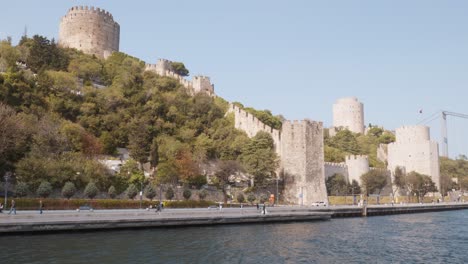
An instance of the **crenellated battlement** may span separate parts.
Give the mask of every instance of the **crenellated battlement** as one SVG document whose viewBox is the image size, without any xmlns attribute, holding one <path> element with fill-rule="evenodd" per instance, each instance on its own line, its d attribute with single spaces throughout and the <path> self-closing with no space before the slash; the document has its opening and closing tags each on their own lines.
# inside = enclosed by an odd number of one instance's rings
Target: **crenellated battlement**
<svg viewBox="0 0 468 264">
<path fill-rule="evenodd" d="M 324 164 L 325 166 L 336 167 L 347 169 L 348 166 L 344 163 L 339 163 L 329 162 L 325 162 Z"/>
<path fill-rule="evenodd" d="M 344 158 L 348 161 L 349 159 L 349 161 L 352 160 L 363 160 L 368 161 L 368 156 L 366 155 L 348 155 Z"/>
<path fill-rule="evenodd" d="M 215 96 L 214 90 L 214 86 L 211 82 L 210 78 L 206 76 L 201 75 L 197 75 L 192 78 L 192 80 L 187 80 L 182 76 L 173 71 L 172 65 L 172 61 L 165 59 L 158 59 L 157 64 L 145 64 L 145 71 L 150 71 L 154 72 L 159 75 L 173 78 L 178 80 L 187 90 L 191 95 L 194 95 L 201 92 L 205 93 L 211 96 Z"/>
<path fill-rule="evenodd" d="M 70 8 L 65 16 L 65 17 L 70 16 L 75 16 L 79 14 L 85 14 L 83 13 L 90 14 L 95 14 L 100 16 L 103 18 L 108 19 L 113 21 L 113 15 L 109 12 L 103 9 L 92 6 L 76 6 L 71 8 Z"/>
</svg>

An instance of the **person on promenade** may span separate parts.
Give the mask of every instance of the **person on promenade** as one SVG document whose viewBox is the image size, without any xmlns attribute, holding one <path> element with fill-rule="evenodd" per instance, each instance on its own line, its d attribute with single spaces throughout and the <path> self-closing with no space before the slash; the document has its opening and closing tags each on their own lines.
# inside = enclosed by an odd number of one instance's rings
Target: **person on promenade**
<svg viewBox="0 0 468 264">
<path fill-rule="evenodd" d="M 42 214 L 43 212 L 43 204 L 42 200 L 40 200 L 39 205 L 39 213 Z"/>
<path fill-rule="evenodd" d="M 2 203 L 0 203 L 0 213 L 2 213 L 4 207 Z"/>
<path fill-rule="evenodd" d="M 263 203 L 262 212 L 263 215 L 267 214 L 266 213 L 266 207 L 265 203 Z"/>
<path fill-rule="evenodd" d="M 13 211 L 16 216 L 16 205 L 14 200 L 11 201 L 11 206 L 10 210 L 8 214 L 11 214 Z"/>
<path fill-rule="evenodd" d="M 256 202 L 257 211 L 260 209 L 259 206 L 258 202 L 257 204 Z"/>
</svg>

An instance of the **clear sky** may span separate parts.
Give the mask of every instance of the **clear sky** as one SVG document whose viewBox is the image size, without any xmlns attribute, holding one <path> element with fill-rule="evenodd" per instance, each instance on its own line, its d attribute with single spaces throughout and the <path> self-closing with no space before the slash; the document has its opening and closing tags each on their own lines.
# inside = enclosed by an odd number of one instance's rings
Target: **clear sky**
<svg viewBox="0 0 468 264">
<path fill-rule="evenodd" d="M 59 19 L 74 5 L 92 5 L 110 11 L 121 27 L 120 50 L 154 64 L 159 57 L 184 62 L 192 75 L 201 74 L 211 77 L 218 95 L 230 101 L 238 101 L 258 109 L 269 109 L 275 114 L 281 114 L 288 119 L 309 119 L 323 121 L 325 126 L 332 125 L 332 105 L 338 97 L 356 96 L 365 106 L 365 122 L 383 126 L 392 130 L 400 126 L 416 124 L 441 109 L 468 114 L 468 1 L 395 0 L 381 1 L 370 1 L 252 0 L 220 1 L 216 0 L 124 1 L 84 0 L 0 0 L 0 38 L 11 36 L 16 44 L 27 25 L 28 36 L 38 34 L 57 39 Z M 461 154 L 468 155 L 468 120 L 449 117 L 449 152 L 451 157 Z M 432 139 L 440 140 L 440 119 L 430 122 Z"/>
</svg>

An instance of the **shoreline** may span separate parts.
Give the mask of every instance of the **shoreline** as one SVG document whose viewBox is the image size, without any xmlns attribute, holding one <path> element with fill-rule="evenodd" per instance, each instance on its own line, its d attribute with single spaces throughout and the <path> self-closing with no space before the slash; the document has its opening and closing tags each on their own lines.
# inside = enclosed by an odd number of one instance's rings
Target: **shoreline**
<svg viewBox="0 0 468 264">
<path fill-rule="evenodd" d="M 365 207 L 349 206 L 314 207 L 298 206 L 287 206 L 267 207 L 267 214 L 263 215 L 255 208 L 247 208 L 199 209 L 165 209 L 160 213 L 156 213 L 154 209 L 150 210 L 141 209 L 117 210 L 76 211 L 70 210 L 46 211 L 41 215 L 36 211 L 18 211 L 16 215 L 8 215 L 8 211 L 4 211 L 0 216 L 0 234 L 32 234 L 62 232 L 71 232 L 129 229 L 172 227 L 205 226 L 235 224 L 283 223 L 305 221 L 326 221 L 333 218 L 379 216 L 383 215 L 404 214 L 468 209 L 468 203 L 446 203 L 442 204 L 421 204 L 389 205 L 373 205 Z"/>
</svg>

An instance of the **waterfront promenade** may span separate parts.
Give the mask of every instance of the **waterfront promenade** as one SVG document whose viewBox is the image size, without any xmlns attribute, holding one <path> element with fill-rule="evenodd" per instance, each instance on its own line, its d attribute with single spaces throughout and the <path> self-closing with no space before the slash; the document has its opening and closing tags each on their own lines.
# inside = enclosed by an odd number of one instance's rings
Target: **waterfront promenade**
<svg viewBox="0 0 468 264">
<path fill-rule="evenodd" d="M 153 209 L 111 210 L 80 211 L 68 210 L 46 211 L 41 215 L 36 211 L 17 211 L 17 215 L 8 215 L 6 210 L 0 216 L 0 233 L 27 233 L 61 231 L 98 230 L 109 229 L 138 228 L 204 225 L 261 223 L 328 220 L 334 217 L 353 217 L 424 212 L 468 209 L 468 203 L 443 203 L 439 204 L 416 204 L 394 205 L 374 205 L 365 207 L 351 206 L 308 207 L 304 206 L 286 206 L 268 207 L 265 215 L 254 207 L 237 208 L 165 209 L 159 213 Z"/>
</svg>

